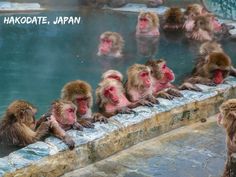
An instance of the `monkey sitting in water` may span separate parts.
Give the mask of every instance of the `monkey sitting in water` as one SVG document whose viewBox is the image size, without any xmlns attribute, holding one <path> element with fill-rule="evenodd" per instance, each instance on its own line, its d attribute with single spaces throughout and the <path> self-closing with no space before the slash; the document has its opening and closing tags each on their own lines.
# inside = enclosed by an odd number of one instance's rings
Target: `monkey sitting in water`
<svg viewBox="0 0 236 177">
<path fill-rule="evenodd" d="M 41 139 L 46 135 L 47 135 L 50 127 L 51 127 L 52 123 L 51 121 L 45 121 L 40 124 L 36 129 L 36 124 L 35 115 L 37 111 L 37 110 L 32 104 L 26 101 L 22 100 L 16 100 L 9 105 L 2 120 L 0 124 L 0 143 L 10 145 L 25 146 L 29 144 L 33 143 Z"/>
</svg>

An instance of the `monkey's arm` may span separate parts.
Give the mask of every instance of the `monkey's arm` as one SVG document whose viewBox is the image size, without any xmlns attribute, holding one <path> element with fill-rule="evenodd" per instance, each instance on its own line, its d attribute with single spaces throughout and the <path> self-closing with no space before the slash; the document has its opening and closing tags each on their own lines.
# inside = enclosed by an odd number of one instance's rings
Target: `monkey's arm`
<svg viewBox="0 0 236 177">
<path fill-rule="evenodd" d="M 216 84 L 210 79 L 198 76 L 195 76 L 191 77 L 185 81 L 193 84 L 201 84 L 211 86 L 215 86 Z"/>
<path fill-rule="evenodd" d="M 148 101 L 154 104 L 159 104 L 159 101 L 152 95 L 148 95 L 146 98 Z"/>
<path fill-rule="evenodd" d="M 91 121 L 95 122 L 99 122 L 102 123 L 100 122 L 108 123 L 108 119 L 107 121 L 108 118 L 102 115 L 101 113 L 97 112 L 98 113 L 94 113 L 92 117 L 94 119 Z"/>
<path fill-rule="evenodd" d="M 35 141 L 36 139 L 36 141 L 40 139 L 44 136 L 48 134 L 50 126 L 51 126 L 51 122 L 49 121 L 44 121 L 46 122 L 42 122 L 36 130 Z"/>
<path fill-rule="evenodd" d="M 176 97 L 183 97 L 183 94 L 175 87 L 171 88 L 170 87 L 167 91 L 167 93 Z"/>
<path fill-rule="evenodd" d="M 160 91 L 154 94 L 155 97 L 159 97 L 170 100 L 174 99 L 174 96 L 173 96 L 165 91 Z"/>
<path fill-rule="evenodd" d="M 184 82 L 183 84 L 179 86 L 179 89 L 182 90 L 190 90 L 200 92 L 202 91 L 202 89 L 193 84 L 188 82 Z"/>
<path fill-rule="evenodd" d="M 52 124 L 51 122 L 51 127 L 50 129 L 52 134 L 63 141 L 69 148 L 69 149 L 73 149 L 75 145 L 75 143 L 72 138 L 68 135 L 66 134 L 65 130 L 62 129 L 56 120 L 51 120 Z"/>
</svg>

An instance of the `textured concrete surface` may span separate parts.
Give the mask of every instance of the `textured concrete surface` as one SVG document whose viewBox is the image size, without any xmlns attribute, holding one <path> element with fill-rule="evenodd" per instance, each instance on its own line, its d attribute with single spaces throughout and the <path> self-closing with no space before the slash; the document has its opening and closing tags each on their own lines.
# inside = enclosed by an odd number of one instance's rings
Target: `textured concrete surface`
<svg viewBox="0 0 236 177">
<path fill-rule="evenodd" d="M 76 144 L 76 148 L 71 151 L 68 148 L 62 141 L 54 137 L 49 137 L 43 142 L 37 142 L 19 150 L 13 152 L 8 156 L 0 158 L 0 176 L 4 176 L 11 177 L 15 176 L 22 177 L 32 176 L 55 177 L 76 169 L 82 168 L 97 161 L 104 159 L 116 153 L 132 146 L 138 143 L 158 136 L 171 130 L 178 128 L 182 126 L 191 124 L 196 122 L 203 118 L 207 118 L 217 113 L 219 105 L 226 99 L 236 97 L 236 78 L 230 76 L 225 83 L 214 87 L 199 85 L 203 90 L 203 92 L 181 91 L 183 93 L 184 97 L 171 100 L 159 99 L 160 103 L 152 108 L 141 106 L 134 109 L 136 113 L 127 115 L 123 114 L 119 114 L 109 119 L 109 124 L 104 124 L 96 123 L 94 129 L 85 129 L 83 132 L 74 130 L 68 131 L 68 134 L 72 136 Z"/>
<path fill-rule="evenodd" d="M 114 155 L 104 160 L 95 163 L 84 168 L 82 168 L 66 174 L 62 177 L 159 177 L 219 177 L 223 172 L 226 157 L 225 144 L 225 134 L 222 128 L 216 124 L 216 118 L 212 117 L 205 123 L 197 123 L 193 125 L 183 127 L 162 135 L 158 137 L 138 144 L 128 149 Z"/>
</svg>

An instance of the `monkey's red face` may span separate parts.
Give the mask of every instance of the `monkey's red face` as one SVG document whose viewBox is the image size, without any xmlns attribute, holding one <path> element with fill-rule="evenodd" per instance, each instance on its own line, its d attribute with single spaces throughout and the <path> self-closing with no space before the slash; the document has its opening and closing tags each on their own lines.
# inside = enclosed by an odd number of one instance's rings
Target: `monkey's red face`
<svg viewBox="0 0 236 177">
<path fill-rule="evenodd" d="M 76 119 L 76 108 L 74 104 L 65 104 L 64 106 L 63 104 L 62 117 L 57 118 L 57 121 L 61 123 L 62 124 L 67 125 L 71 125 L 75 123 Z"/>
<path fill-rule="evenodd" d="M 78 110 L 76 111 L 80 114 L 78 115 L 84 115 L 88 112 L 89 106 L 89 97 L 79 96 L 78 96 L 76 100 L 77 108 Z"/>
<path fill-rule="evenodd" d="M 218 69 L 219 70 L 215 70 L 214 73 L 213 80 L 215 84 L 221 84 L 223 81 L 224 80 L 223 71 Z"/>
<path fill-rule="evenodd" d="M 161 67 L 160 70 L 161 68 L 161 73 L 163 73 L 163 76 L 161 80 L 162 83 L 166 83 L 173 82 L 175 78 L 175 76 L 172 70 L 169 68 L 167 66 L 164 62 L 160 67 Z"/>
<path fill-rule="evenodd" d="M 107 38 L 102 38 L 100 42 L 99 49 L 99 53 L 103 55 L 109 54 L 111 51 L 113 45 L 113 41 L 111 39 Z"/>
<path fill-rule="evenodd" d="M 103 93 L 106 98 L 113 104 L 118 104 L 119 102 L 119 97 L 118 92 L 116 88 L 117 87 L 112 86 L 108 86 L 110 87 L 106 87 L 104 90 L 104 93 Z"/>
<path fill-rule="evenodd" d="M 139 30 L 142 32 L 148 32 L 150 29 L 150 22 L 148 18 L 146 17 L 142 17 L 140 18 L 139 19 Z"/>
<path fill-rule="evenodd" d="M 143 83 L 144 87 L 149 88 L 151 85 L 151 81 L 149 72 L 145 71 L 144 71 L 140 73 L 139 76 L 140 79 Z"/>
</svg>

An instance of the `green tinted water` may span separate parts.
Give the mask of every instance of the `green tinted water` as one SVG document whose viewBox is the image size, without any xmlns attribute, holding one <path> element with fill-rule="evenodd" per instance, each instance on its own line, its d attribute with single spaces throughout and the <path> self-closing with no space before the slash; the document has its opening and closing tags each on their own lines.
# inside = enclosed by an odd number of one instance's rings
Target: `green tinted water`
<svg viewBox="0 0 236 177">
<path fill-rule="evenodd" d="M 25 99 L 31 102 L 37 106 L 39 110 L 38 116 L 46 111 L 53 100 L 59 98 L 61 88 L 69 81 L 79 79 L 84 80 L 90 83 L 94 90 L 99 80 L 102 73 L 108 69 L 115 69 L 119 70 L 124 74 L 129 66 L 135 63 L 145 63 L 151 55 L 143 56 L 137 46 L 135 35 L 135 29 L 137 14 L 133 13 L 127 13 L 109 12 L 82 9 L 78 11 L 62 12 L 49 12 L 38 14 L 32 14 L 28 16 L 41 15 L 53 19 L 57 16 L 74 16 L 81 17 L 81 23 L 78 25 L 24 25 L 6 25 L 1 22 L 0 27 L 0 81 L 1 85 L 0 90 L 0 114 L 2 115 L 7 106 L 15 99 Z M 165 58 L 170 66 L 176 74 L 176 82 L 179 83 L 187 73 L 191 71 L 195 54 L 194 49 L 194 45 L 190 45 L 182 39 L 175 41 L 167 39 L 161 31 L 161 37 L 151 53 L 158 58 Z M 121 33 L 125 40 L 124 58 L 113 60 L 96 56 L 99 36 L 101 33 L 108 30 L 115 31 Z M 236 60 L 235 43 L 228 41 L 222 45 L 232 58 Z M 2 15 L 0 21 L 4 20 Z"/>
</svg>

